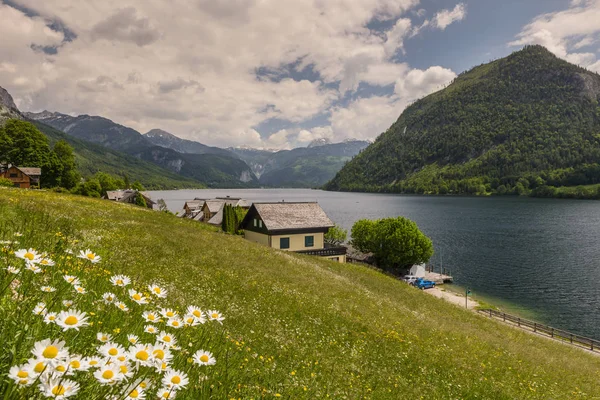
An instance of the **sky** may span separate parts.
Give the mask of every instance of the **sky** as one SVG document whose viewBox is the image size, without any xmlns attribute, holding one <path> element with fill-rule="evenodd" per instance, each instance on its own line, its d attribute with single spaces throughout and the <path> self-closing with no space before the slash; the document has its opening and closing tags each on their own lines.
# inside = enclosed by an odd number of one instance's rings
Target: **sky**
<svg viewBox="0 0 600 400">
<path fill-rule="evenodd" d="M 162 0 L 0 0 L 0 85 L 10 92 L 21 111 L 56 111 L 72 115 L 100 115 L 144 133 L 158 127 L 180 137 L 222 147 L 237 146 L 280 149 L 304 146 L 316 139 L 325 138 L 337 142 L 350 138 L 372 140 L 387 129 L 410 103 L 446 86 L 460 73 L 475 66 L 505 56 L 529 44 L 541 44 L 561 58 L 600 73 L 600 0 Z"/>
</svg>

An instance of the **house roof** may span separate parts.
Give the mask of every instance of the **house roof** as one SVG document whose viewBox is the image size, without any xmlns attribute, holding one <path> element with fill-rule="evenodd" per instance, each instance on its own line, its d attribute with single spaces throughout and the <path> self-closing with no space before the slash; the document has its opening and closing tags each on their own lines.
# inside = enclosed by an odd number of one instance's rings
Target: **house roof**
<svg viewBox="0 0 600 400">
<path fill-rule="evenodd" d="M 198 208 L 202 206 L 204 202 L 203 200 L 195 200 L 191 201 L 186 201 L 185 205 L 183 206 L 187 205 L 190 208 Z"/>
<path fill-rule="evenodd" d="M 214 225 L 220 226 L 222 224 L 223 216 L 223 208 L 221 208 L 214 216 L 207 221 L 209 224 Z"/>
<path fill-rule="evenodd" d="M 135 196 L 138 191 L 136 190 L 129 189 L 125 190 L 107 191 L 106 195 L 106 199 L 116 201 L 125 202 L 132 197 Z M 147 204 L 151 206 L 156 203 L 149 197 L 147 193 L 143 192 L 140 192 L 144 198 Z"/>
<path fill-rule="evenodd" d="M 333 222 L 329 219 L 322 208 L 315 202 L 278 202 L 274 203 L 254 203 L 252 207 L 256 210 L 268 231 L 319 228 L 328 228 L 334 226 Z"/>
<path fill-rule="evenodd" d="M 217 212 L 224 206 L 225 202 L 224 200 L 206 200 L 204 204 L 207 206 L 210 213 L 215 213 Z"/>
<path fill-rule="evenodd" d="M 117 200 L 123 197 L 124 192 L 120 190 L 116 190 L 118 191 L 107 191 L 106 194 L 106 198 L 109 200 Z"/>
<path fill-rule="evenodd" d="M 15 165 L 15 167 L 25 174 L 31 177 L 32 176 L 40 176 L 41 174 L 41 168 L 25 167 L 16 167 Z"/>
</svg>

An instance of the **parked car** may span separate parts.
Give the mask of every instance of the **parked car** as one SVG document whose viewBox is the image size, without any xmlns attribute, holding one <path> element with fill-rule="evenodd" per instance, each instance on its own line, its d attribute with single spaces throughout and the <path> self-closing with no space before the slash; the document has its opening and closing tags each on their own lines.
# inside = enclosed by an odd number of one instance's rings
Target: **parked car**
<svg viewBox="0 0 600 400">
<path fill-rule="evenodd" d="M 406 275 L 401 279 L 411 285 L 415 285 L 414 284 L 418 278 L 417 276 L 411 275 Z"/>
<path fill-rule="evenodd" d="M 432 288 L 436 286 L 435 282 L 421 278 L 417 278 L 414 284 L 414 286 L 422 290 Z"/>
</svg>

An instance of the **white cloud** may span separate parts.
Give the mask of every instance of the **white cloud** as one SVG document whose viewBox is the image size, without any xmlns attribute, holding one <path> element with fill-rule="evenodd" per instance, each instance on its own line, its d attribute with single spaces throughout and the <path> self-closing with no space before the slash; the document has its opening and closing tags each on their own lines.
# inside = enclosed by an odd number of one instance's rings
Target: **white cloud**
<svg viewBox="0 0 600 400">
<path fill-rule="evenodd" d="M 465 18 L 466 14 L 466 7 L 464 3 L 459 3 L 451 10 L 442 10 L 437 13 L 432 20 L 432 26 L 433 26 L 444 31 L 446 27 L 457 21 L 460 21 Z"/>
<path fill-rule="evenodd" d="M 399 96 L 408 101 L 412 101 L 427 95 L 433 92 L 441 89 L 455 78 L 456 74 L 451 70 L 439 66 L 435 66 L 424 70 L 414 69 L 410 71 L 403 77 L 396 82 L 394 92 Z"/>
<path fill-rule="evenodd" d="M 524 27 L 515 40 L 508 44 L 512 46 L 520 46 L 530 44 L 536 44 L 543 45 L 556 55 L 568 61 L 594 70 L 598 70 L 596 54 L 590 52 L 580 53 L 575 50 L 597 43 L 597 36 L 600 32 L 600 0 L 580 0 L 571 2 L 571 7 L 562 11 L 544 14 L 537 17 Z"/>
</svg>

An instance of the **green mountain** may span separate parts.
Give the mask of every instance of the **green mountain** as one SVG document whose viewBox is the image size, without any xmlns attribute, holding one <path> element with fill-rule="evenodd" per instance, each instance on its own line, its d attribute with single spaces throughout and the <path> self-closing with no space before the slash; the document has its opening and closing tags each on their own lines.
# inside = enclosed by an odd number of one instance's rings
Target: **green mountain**
<svg viewBox="0 0 600 400">
<path fill-rule="evenodd" d="M 494 193 L 543 193 L 550 187 L 596 184 L 600 182 L 600 76 L 558 58 L 541 46 L 529 46 L 504 58 L 477 67 L 460 75 L 446 88 L 417 101 L 405 109 L 396 122 L 370 146 L 345 166 L 325 188 L 332 190 L 363 191 L 381 191 L 434 194 L 453 193 L 485 194 Z"/>
<path fill-rule="evenodd" d="M 218 154 L 238 158 L 228 150 L 216 147 L 208 146 L 198 142 L 190 140 L 182 139 L 170 133 L 160 129 L 152 129 L 143 135 L 146 139 L 155 145 L 172 149 L 180 153 L 199 154 Z"/>
</svg>

